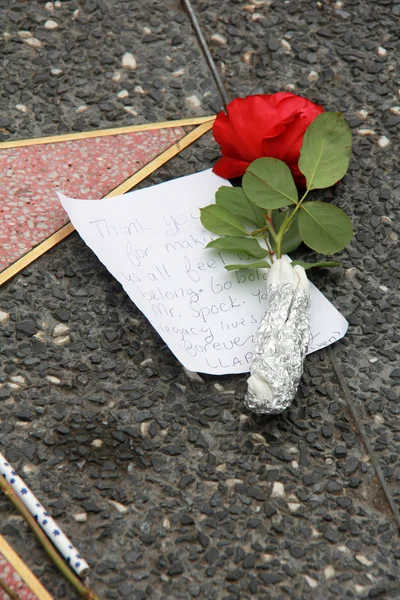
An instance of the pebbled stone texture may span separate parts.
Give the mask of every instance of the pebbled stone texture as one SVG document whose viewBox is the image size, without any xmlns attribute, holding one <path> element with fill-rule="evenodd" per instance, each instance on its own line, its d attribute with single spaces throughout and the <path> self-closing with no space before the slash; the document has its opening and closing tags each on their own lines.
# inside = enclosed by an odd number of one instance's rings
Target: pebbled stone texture
<svg viewBox="0 0 400 600">
<path fill-rule="evenodd" d="M 47 3 L 34 1 L 28 2 L 0 3 L 1 25 L 0 48 L 4 81 L 1 91 L 0 141 L 13 138 L 35 137 L 69 132 L 121 126 L 193 116 L 212 114 L 221 107 L 221 102 L 189 24 L 179 2 L 175 0 L 168 5 L 160 0 L 152 0 L 144 5 L 138 2 L 91 0 L 67 0 L 53 4 L 53 11 L 46 10 Z M 138 66 L 134 71 L 122 67 L 122 58 L 127 53 L 132 53 Z M 41 42 L 39 48 L 31 47 L 19 36 L 25 31 Z M 57 29 L 49 30 L 44 26 L 49 19 L 54 20 L 60 25 Z"/>
<path fill-rule="evenodd" d="M 339 256 L 345 266 L 343 271 L 311 273 L 310 277 L 347 317 L 350 323 L 349 334 L 333 348 L 342 373 L 347 380 L 353 403 L 397 506 L 400 502 L 398 482 L 400 478 L 398 418 L 400 391 L 400 328 L 399 307 L 400 301 L 399 224 L 400 179 L 397 166 L 398 126 L 400 120 L 398 71 L 396 66 L 397 28 L 400 6 L 398 2 L 381 2 L 379 6 L 354 0 L 345 2 L 259 2 L 232 2 L 230 11 L 221 11 L 218 2 L 196 0 L 195 5 L 212 52 L 231 97 L 255 93 L 268 93 L 287 89 L 321 104 L 328 110 L 342 110 L 353 132 L 353 155 L 349 171 L 341 185 L 314 196 L 329 199 L 350 214 L 356 233 L 353 243 Z M 226 37 L 227 45 L 218 45 L 212 40 L 215 33 Z M 247 64 L 248 53 L 253 52 Z"/>
<path fill-rule="evenodd" d="M 387 36 L 392 35 L 396 5 L 380 1 L 379 6 L 346 1 L 340 9 L 322 2 L 323 10 L 308 2 L 257 6 L 253 14 L 260 13 L 272 20 L 250 21 L 241 3 L 230 2 L 228 11 L 218 3 L 196 2 L 206 35 L 221 34 L 228 45 L 210 45 L 218 63 L 226 63 L 225 82 L 232 94 L 255 92 L 262 81 L 263 91 L 276 91 L 311 68 L 306 55 L 320 47 L 308 48 L 315 38 L 306 28 L 327 29 L 330 36 L 320 36 L 331 55 L 329 63 L 340 81 L 295 90 L 331 109 L 342 109 L 350 120 L 353 110 L 371 110 L 367 126 L 392 140 L 390 146 L 380 149 L 376 136 L 356 137 L 352 167 L 344 182 L 328 194 L 350 214 L 358 236 L 341 258 L 344 270 L 314 272 L 312 279 L 350 320 L 350 334 L 333 349 L 372 449 L 372 457 L 366 450 L 326 351 L 308 356 L 303 382 L 294 406 L 282 416 L 258 419 L 243 411 L 246 376 L 189 378 L 153 329 L 75 233 L 0 289 L 0 311 L 11 316 L 1 325 L 0 444 L 19 471 L 26 465 L 32 470 L 23 475 L 91 564 L 91 583 L 101 598 L 157 599 L 188 598 L 270 599 L 397 598 L 400 552 L 398 529 L 371 462 L 377 458 L 395 501 L 399 502 L 398 425 L 399 268 L 394 130 L 383 129 L 389 106 L 397 104 L 393 77 L 382 83 L 378 72 L 370 82 L 363 66 L 358 81 L 347 76 L 352 63 L 344 60 L 338 49 L 348 49 L 351 37 L 358 62 L 364 66 L 373 54 L 358 39 L 388 48 L 387 61 L 393 61 Z M 77 597 L 52 566 L 4 498 L 0 497 L 1 531 L 57 599 Z M 141 183 L 145 186 L 210 167 L 219 153 L 209 134 Z M 199 74 L 194 87 L 184 82 L 185 98 L 194 94 L 209 75 L 186 20 L 175 25 L 174 16 L 182 14 L 175 4 L 159 17 L 164 27 L 180 30 L 185 42 L 177 56 Z M 39 99 L 35 121 L 13 112 L 14 138 L 53 133 L 74 120 Z M 277 62 L 251 66 L 237 60 L 244 52 L 292 30 L 291 47 L 299 46 L 296 55 L 275 50 Z M 104 4 L 116 15 L 137 10 L 145 26 L 153 16 L 135 3 L 120 2 L 104 3 L 98 0 L 91 15 L 101 16 Z M 191 114 L 187 108 L 172 113 L 146 96 L 141 99 L 144 121 Z M 130 50 L 140 66 L 153 58 L 111 37 L 106 53 L 117 57 Z M 95 104 L 98 126 L 82 120 L 81 129 L 110 126 L 106 112 Z M 43 4 L 15 2 L 23 13 L 42 15 Z M 20 62 L 15 71 L 21 79 L 41 71 L 35 63 L 28 75 Z M 61 29 L 44 30 L 63 49 Z M 70 14 L 79 4 L 65 1 L 61 10 Z M 381 96 L 371 88 L 378 83 L 391 88 Z M 95 43 L 98 58 L 106 52 L 98 39 Z M 91 78 L 87 86 L 97 95 L 97 83 Z M 60 56 L 70 64 L 70 54 L 64 48 Z M 313 69 L 328 58 L 322 53 Z M 57 19 L 57 10 L 43 18 Z M 88 520 L 74 520 L 85 512 Z M 365 125 L 350 122 L 354 130 Z M 23 21 L 16 29 L 29 29 Z M 192 44 L 187 56 L 181 53 Z"/>
<path fill-rule="evenodd" d="M 285 594 L 293 598 L 353 596 L 366 597 L 377 588 L 397 587 L 399 546 L 398 533 L 367 454 L 351 418 L 326 353 L 310 355 L 298 399 L 290 411 L 273 419 L 254 418 L 242 409 L 246 377 L 203 377 L 204 383 L 189 380 L 181 367 L 119 286 L 75 234 L 1 289 L 2 306 L 11 316 L 3 328 L 4 385 L 0 391 L 2 442 L 14 466 L 33 465 L 34 470 L 26 479 L 76 543 L 92 566 L 91 582 L 102 598 L 144 597 L 237 597 L 278 598 Z M 65 585 L 55 574 L 20 520 L 4 519 L 1 529 L 57 598 L 62 596 Z M 210 135 L 163 167 L 144 186 L 205 167 L 213 144 Z M 17 375 L 26 381 L 17 391 L 6 385 Z M 56 346 L 54 332 L 70 336 L 67 345 Z M 87 522 L 74 522 L 73 514 L 88 514 Z M 10 506 L 1 497 L 0 509 L 11 516 Z M 123 505 L 128 510 L 122 514 L 110 501 Z"/>
</svg>

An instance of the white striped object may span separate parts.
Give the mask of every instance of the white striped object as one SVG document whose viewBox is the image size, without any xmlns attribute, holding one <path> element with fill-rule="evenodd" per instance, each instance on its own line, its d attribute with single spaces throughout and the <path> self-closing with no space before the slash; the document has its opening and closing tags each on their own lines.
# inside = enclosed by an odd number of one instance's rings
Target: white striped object
<svg viewBox="0 0 400 600">
<path fill-rule="evenodd" d="M 71 568 L 81 577 L 85 576 L 89 570 L 89 566 L 63 532 L 41 504 L 36 497 L 25 483 L 19 476 L 3 455 L 0 452 L 0 473 L 12 487 L 15 492 L 25 505 L 31 514 L 66 561 Z"/>
</svg>

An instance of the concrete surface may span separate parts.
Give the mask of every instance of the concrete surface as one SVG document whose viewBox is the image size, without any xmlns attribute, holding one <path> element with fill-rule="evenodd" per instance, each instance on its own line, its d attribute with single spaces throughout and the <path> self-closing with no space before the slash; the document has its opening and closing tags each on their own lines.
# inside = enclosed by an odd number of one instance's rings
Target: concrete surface
<svg viewBox="0 0 400 600">
<path fill-rule="evenodd" d="M 101 598 L 168 599 L 182 598 L 263 599 L 399 598 L 400 553 L 398 508 L 400 497 L 399 355 L 400 343 L 399 182 L 396 151 L 400 104 L 395 70 L 396 30 L 400 4 L 386 0 L 379 2 L 222 2 L 197 0 L 194 5 L 229 96 L 290 89 L 324 105 L 327 110 L 342 110 L 354 131 L 354 153 L 349 174 L 329 195 L 351 216 L 357 235 L 340 257 L 345 269 L 312 273 L 312 280 L 350 321 L 349 334 L 332 349 L 308 356 L 302 385 L 293 407 L 279 418 L 255 418 L 243 409 L 246 376 L 190 379 L 145 319 L 75 234 L 0 289 L 0 310 L 11 316 L 1 327 L 0 448 L 19 470 L 27 467 L 26 479 L 92 565 L 91 583 Z M 48 3 L 0 2 L 3 76 L 0 125 L 4 140 L 206 114 L 217 111 L 222 104 L 186 15 L 177 2 L 71 1 Z M 0 498 L 1 531 L 57 599 L 77 597 L 51 565 L 10 505 Z M 219 152 L 210 134 L 167 164 L 141 185 L 148 185 L 212 166 Z M 138 69 L 131 71 L 120 67 L 125 52 L 133 53 Z M 28 45 L 20 32 L 29 30 L 41 44 Z M 122 101 L 116 95 L 124 88 L 130 95 Z M 63 325 L 62 336 L 53 337 L 56 325 Z M 47 30 L 47 20 L 53 20 L 60 26 Z"/>
</svg>

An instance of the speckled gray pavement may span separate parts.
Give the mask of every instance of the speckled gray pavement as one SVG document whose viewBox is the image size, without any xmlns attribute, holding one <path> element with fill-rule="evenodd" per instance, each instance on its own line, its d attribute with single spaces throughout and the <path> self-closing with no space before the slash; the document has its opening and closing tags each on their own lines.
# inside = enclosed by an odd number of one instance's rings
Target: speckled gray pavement
<svg viewBox="0 0 400 600">
<path fill-rule="evenodd" d="M 1 326 L 0 446 L 83 553 L 92 568 L 90 582 L 101 598 L 170 600 L 174 598 L 323 600 L 353 598 L 400 599 L 399 469 L 400 297 L 398 134 L 400 115 L 396 58 L 400 4 L 390 0 L 296 1 L 285 2 L 196 0 L 193 4 L 229 96 L 289 89 L 334 110 L 343 111 L 354 132 L 354 155 L 345 181 L 327 194 L 351 216 L 357 233 L 350 247 L 340 256 L 344 269 L 314 272 L 311 279 L 350 321 L 348 336 L 331 349 L 308 356 L 302 385 L 293 407 L 280 417 L 253 417 L 243 409 L 246 376 L 189 378 L 154 330 L 75 233 L 0 289 L 0 310 L 11 315 Z M 3 140 L 86 130 L 215 113 L 223 104 L 188 19 L 178 1 L 69 0 L 49 2 L 0 1 L 0 18 L 2 75 L 0 129 Z M 12 507 L 0 497 L 1 531 L 57 599 L 77 597 L 50 563 Z M 148 185 L 212 166 L 219 152 L 209 134 L 142 183 Z M 130 51 L 138 64 L 134 72 L 121 68 L 121 58 Z M 61 346 L 52 334 L 56 325 L 66 339 Z M 23 31 L 29 31 L 38 42 L 28 42 Z M 116 96 L 122 88 L 130 93 L 124 100 Z"/>
</svg>

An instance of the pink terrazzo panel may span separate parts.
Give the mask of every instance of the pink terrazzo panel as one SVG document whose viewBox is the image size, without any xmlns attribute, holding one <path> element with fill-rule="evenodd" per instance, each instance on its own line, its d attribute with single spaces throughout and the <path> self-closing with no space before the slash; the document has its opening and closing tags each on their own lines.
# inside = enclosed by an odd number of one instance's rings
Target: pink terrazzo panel
<svg viewBox="0 0 400 600">
<path fill-rule="evenodd" d="M 98 199 L 104 196 L 183 137 L 186 132 L 182 127 L 176 127 L 109 136 L 7 149 L 0 149 L 0 272 L 47 238 L 68 222 L 68 218 L 61 206 L 55 192 L 60 191 L 70 197 Z"/>
<path fill-rule="evenodd" d="M 37 600 L 37 596 L 30 590 L 19 575 L 0 552 L 0 577 L 13 591 L 17 593 L 20 600 Z M 0 600 L 10 600 L 8 595 L 0 589 Z"/>
</svg>

